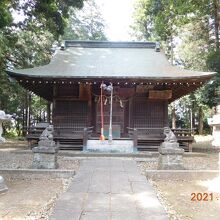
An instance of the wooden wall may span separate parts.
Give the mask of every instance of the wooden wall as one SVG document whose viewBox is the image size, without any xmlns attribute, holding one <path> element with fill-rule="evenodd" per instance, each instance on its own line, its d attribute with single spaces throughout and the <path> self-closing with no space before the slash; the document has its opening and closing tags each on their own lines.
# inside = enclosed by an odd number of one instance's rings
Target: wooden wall
<svg viewBox="0 0 220 220">
<path fill-rule="evenodd" d="M 164 127 L 168 125 L 168 112 L 167 114 L 168 108 L 168 104 L 166 100 L 151 100 L 146 97 L 133 97 L 130 102 L 129 109 L 130 114 L 129 115 L 129 127 L 140 128 L 151 128 L 149 127 L 155 128 L 159 128 Z"/>
<path fill-rule="evenodd" d="M 86 85 L 87 86 L 82 85 L 82 86 L 75 84 L 77 85 L 63 85 L 55 86 L 54 91 L 54 100 L 53 119 L 53 123 L 55 127 L 63 127 L 62 132 L 69 133 L 71 133 L 73 129 L 76 130 L 81 130 L 85 127 L 89 127 L 88 126 L 90 122 L 89 119 L 90 106 L 91 102 L 91 95 L 89 91 L 89 87 Z"/>
<path fill-rule="evenodd" d="M 74 85 L 63 85 L 55 86 L 54 91 L 54 101 L 53 122 L 55 126 L 62 127 L 72 127 L 76 129 L 90 126 L 94 126 L 94 130 L 96 133 L 100 133 L 101 122 L 100 103 L 99 95 L 100 87 L 98 86 L 91 88 L 91 85 L 80 85 L 76 84 Z M 168 125 L 168 118 L 167 114 L 168 102 L 165 100 L 155 100 L 157 99 L 150 100 L 145 92 L 143 93 L 136 93 L 133 88 L 116 88 L 114 95 L 120 97 L 123 102 L 122 106 L 119 100 L 113 99 L 113 125 L 120 125 L 121 134 L 127 134 L 127 127 L 144 128 L 148 127 L 161 128 Z M 109 126 L 109 114 L 110 109 L 109 98 L 108 99 L 104 106 L 104 124 Z M 105 97 L 109 97 L 107 93 Z"/>
</svg>

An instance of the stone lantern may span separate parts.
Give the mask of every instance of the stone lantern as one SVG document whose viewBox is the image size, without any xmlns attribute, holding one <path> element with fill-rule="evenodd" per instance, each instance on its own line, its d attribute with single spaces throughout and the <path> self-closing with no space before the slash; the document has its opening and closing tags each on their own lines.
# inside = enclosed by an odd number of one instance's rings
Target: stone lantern
<svg viewBox="0 0 220 220">
<path fill-rule="evenodd" d="M 5 114 L 5 112 L 1 110 L 0 111 L 0 143 L 1 143 L 5 142 L 5 138 L 2 137 L 3 129 L 2 124 L 4 123 L 2 122 L 11 121 L 12 117 L 11 115 L 7 114 Z M 8 189 L 4 181 L 4 179 L 1 175 L 0 178 L 0 193 L 6 192 Z"/>
<path fill-rule="evenodd" d="M 4 111 L 0 110 L 0 143 L 1 143 L 5 142 L 5 138 L 2 137 L 3 129 L 3 125 L 2 127 L 3 122 L 11 121 L 12 117 L 11 115 L 7 114 L 6 115 Z"/>
<path fill-rule="evenodd" d="M 215 113 L 212 118 L 210 118 L 208 119 L 208 123 L 212 128 L 213 126 L 212 133 L 213 138 L 212 145 L 212 146 L 216 147 L 220 147 L 220 86 L 216 91 L 217 98 L 216 99 L 217 104 L 216 107 Z"/>
</svg>

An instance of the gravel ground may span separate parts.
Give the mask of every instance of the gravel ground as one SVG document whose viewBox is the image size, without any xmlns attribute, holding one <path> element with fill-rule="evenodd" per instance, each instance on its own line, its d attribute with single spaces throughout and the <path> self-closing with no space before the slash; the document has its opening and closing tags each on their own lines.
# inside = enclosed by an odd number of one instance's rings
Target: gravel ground
<svg viewBox="0 0 220 220">
<path fill-rule="evenodd" d="M 49 179 L 45 178 L 41 179 L 20 179 L 6 178 L 5 180 L 9 190 L 7 193 L 0 195 L 0 219 L 7 220 L 12 219 L 43 220 L 47 220 L 53 209 L 55 203 L 57 199 L 68 187 L 72 180 L 72 178 L 63 179 Z M 0 169 L 27 169 L 31 168 L 33 157 L 33 153 L 16 153 L 16 149 L 17 150 L 27 149 L 27 143 L 24 141 L 13 141 L 13 140 L 0 145 Z M 62 156 L 58 156 L 59 170 L 77 170 L 79 167 L 79 160 L 73 157 Z"/>
<path fill-rule="evenodd" d="M 185 169 L 190 170 L 218 170 L 219 168 L 219 154 L 217 153 L 212 153 L 208 154 L 203 154 L 203 156 L 184 157 L 183 160 L 184 165 Z M 157 168 L 158 162 L 158 158 L 155 158 L 150 161 L 149 160 L 147 161 L 139 162 L 138 165 L 143 173 L 145 173 L 146 170 L 156 170 Z"/>
<path fill-rule="evenodd" d="M 34 179 L 30 180 L 22 179 L 24 180 L 19 179 L 15 179 L 5 180 L 9 190 L 8 192 L 0 195 L 0 219 L 5 220 L 11 220 L 15 219 L 16 220 L 20 219 L 33 220 L 47 220 L 52 211 L 56 201 L 59 196 L 67 189 L 69 185 L 72 180 L 71 178 L 67 179 Z"/>
<path fill-rule="evenodd" d="M 220 186 L 219 188 L 220 181 L 219 177 L 211 180 L 209 179 L 201 181 L 201 180 L 183 180 L 177 179 L 179 180 L 160 180 L 154 181 L 150 180 L 150 182 L 156 190 L 157 196 L 165 208 L 168 214 L 170 220 L 220 220 L 219 214 L 220 204 Z M 213 194 L 213 199 L 207 196 L 207 200 L 200 200 L 192 201 L 192 193 L 199 193 L 204 195 L 204 193 Z M 215 188 L 209 187 L 216 181 Z"/>
<path fill-rule="evenodd" d="M 16 153 L 12 151 L 10 152 L 3 151 L 5 152 L 0 152 L 0 169 L 27 169 L 31 168 L 33 160 L 33 154 L 23 153 L 25 154 L 20 153 Z M 74 158 L 62 156 L 58 156 L 58 162 L 59 166 L 58 170 L 63 170 L 67 169 L 72 170 L 77 170 L 79 166 L 79 161 Z"/>
</svg>

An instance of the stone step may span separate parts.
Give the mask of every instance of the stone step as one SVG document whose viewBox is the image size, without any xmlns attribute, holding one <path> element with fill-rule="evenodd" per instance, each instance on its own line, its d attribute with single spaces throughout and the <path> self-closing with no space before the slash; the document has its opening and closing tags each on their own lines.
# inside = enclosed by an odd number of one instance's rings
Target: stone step
<svg viewBox="0 0 220 220">
<path fill-rule="evenodd" d="M 97 140 L 88 140 L 86 148 L 87 151 L 107 152 L 113 152 L 118 153 L 116 152 L 125 153 L 131 153 L 135 152 L 135 150 L 133 145 L 133 141 L 131 140 L 113 140 L 111 143 L 107 140 L 103 141 Z"/>
</svg>

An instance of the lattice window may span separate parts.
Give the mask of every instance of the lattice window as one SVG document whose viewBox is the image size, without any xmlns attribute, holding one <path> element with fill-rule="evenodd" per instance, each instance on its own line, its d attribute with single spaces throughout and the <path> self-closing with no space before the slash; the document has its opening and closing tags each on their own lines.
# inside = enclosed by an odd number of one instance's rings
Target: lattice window
<svg viewBox="0 0 220 220">
<path fill-rule="evenodd" d="M 55 127 L 65 127 L 68 131 L 68 128 L 72 128 L 76 130 L 78 129 L 82 129 L 83 127 L 87 127 L 88 121 L 88 103 L 85 101 L 56 101 L 56 106 L 54 112 L 53 118 L 53 122 Z"/>
<path fill-rule="evenodd" d="M 156 101 L 149 100 L 148 101 L 146 97 L 137 97 L 139 98 L 134 98 L 132 105 L 132 110 L 133 114 L 130 115 L 130 120 L 133 125 L 130 126 L 138 128 L 144 128 L 148 127 L 153 128 L 159 128 L 164 126 L 165 117 L 164 112 L 165 114 L 164 107 L 165 109 L 164 101 L 154 100 Z"/>
</svg>

